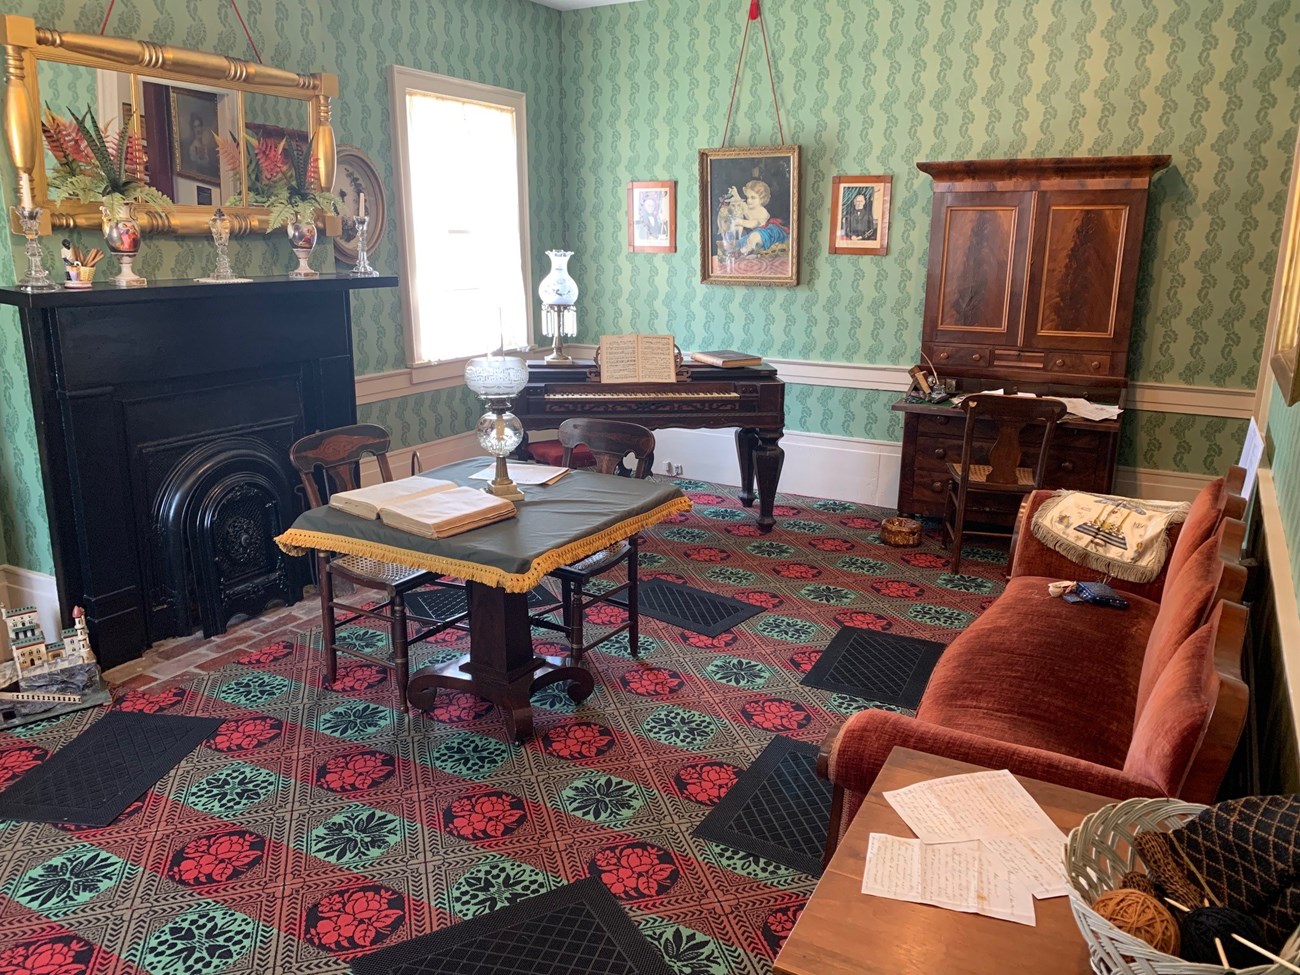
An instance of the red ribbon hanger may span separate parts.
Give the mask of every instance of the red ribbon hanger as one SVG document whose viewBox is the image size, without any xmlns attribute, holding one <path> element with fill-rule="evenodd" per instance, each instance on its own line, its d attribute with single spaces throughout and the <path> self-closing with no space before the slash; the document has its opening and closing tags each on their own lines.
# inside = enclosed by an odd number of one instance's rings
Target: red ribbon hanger
<svg viewBox="0 0 1300 975">
<path fill-rule="evenodd" d="M 259 51 L 244 20 L 235 0 L 229 0 L 241 27 L 244 31 L 251 48 L 259 64 L 264 63 Z M 109 0 L 99 31 L 100 36 L 104 35 L 112 12 L 117 0 Z M 758 0 L 753 0 L 751 16 L 753 16 L 752 10 L 757 8 Z"/>
<path fill-rule="evenodd" d="M 762 14 L 759 0 L 749 0 L 749 8 L 741 45 L 721 147 L 726 147 L 737 94 L 739 78 L 743 64 L 749 30 L 752 23 L 757 21 L 763 38 L 775 113 L 781 144 L 786 144 L 780 114 L 769 40 Z"/>
</svg>

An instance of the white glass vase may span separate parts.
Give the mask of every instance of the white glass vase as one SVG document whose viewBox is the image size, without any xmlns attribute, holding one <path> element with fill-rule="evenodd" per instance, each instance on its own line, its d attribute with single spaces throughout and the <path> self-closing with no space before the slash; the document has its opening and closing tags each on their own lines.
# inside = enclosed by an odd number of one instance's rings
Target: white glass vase
<svg viewBox="0 0 1300 975">
<path fill-rule="evenodd" d="M 538 290 L 542 303 L 548 305 L 575 305 L 579 293 L 578 285 L 568 273 L 568 263 L 574 252 L 559 250 L 550 250 L 546 252 L 551 261 L 551 270 L 540 283 Z"/>
</svg>

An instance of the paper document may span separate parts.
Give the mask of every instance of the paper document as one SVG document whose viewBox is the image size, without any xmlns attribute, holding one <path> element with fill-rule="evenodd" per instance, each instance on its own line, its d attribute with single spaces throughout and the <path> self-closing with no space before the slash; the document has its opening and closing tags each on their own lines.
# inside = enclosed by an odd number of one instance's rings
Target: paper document
<svg viewBox="0 0 1300 975">
<path fill-rule="evenodd" d="M 1122 411 L 1117 405 L 1097 403 L 1082 398 L 1074 397 L 1053 396 L 1051 397 L 1064 403 L 1069 414 L 1081 418 L 1095 421 L 1116 419 Z"/>
<path fill-rule="evenodd" d="M 1014 837 L 994 837 L 983 839 L 981 843 L 988 856 L 1011 874 L 1021 879 L 1033 896 L 1040 899 L 1068 895 L 1068 883 L 1063 864 L 1063 851 L 1064 839 L 1060 831 L 1054 827 L 1050 831 Z"/>
<path fill-rule="evenodd" d="M 870 835 L 862 888 L 863 893 L 917 903 L 922 903 L 967 913 L 976 913 L 1029 925 L 1035 924 L 1032 896 L 999 862 L 986 857 L 979 841 L 955 843 L 928 844 L 919 840 L 874 833 Z"/>
<path fill-rule="evenodd" d="M 571 468 L 541 465 L 519 462 L 520 463 L 507 462 L 509 476 L 517 485 L 543 485 L 555 483 L 569 472 Z M 490 480 L 495 477 L 495 464 L 470 476 L 472 480 Z"/>
</svg>

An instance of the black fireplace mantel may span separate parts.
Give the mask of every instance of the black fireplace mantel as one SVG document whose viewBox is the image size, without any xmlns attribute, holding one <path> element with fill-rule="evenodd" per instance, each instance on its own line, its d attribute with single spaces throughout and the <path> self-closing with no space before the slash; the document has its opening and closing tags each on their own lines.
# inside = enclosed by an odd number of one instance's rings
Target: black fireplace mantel
<svg viewBox="0 0 1300 975">
<path fill-rule="evenodd" d="M 172 469 L 196 450 L 225 439 L 254 438 L 287 466 L 287 445 L 304 434 L 356 421 L 349 292 L 356 289 L 395 287 L 395 277 L 360 278 L 325 274 L 316 279 L 261 278 L 247 284 L 215 285 L 159 280 L 142 289 L 119 289 L 106 282 L 86 291 L 27 292 L 0 287 L 0 303 L 18 307 L 30 383 L 61 613 L 69 626 L 73 606 L 83 606 L 99 658 L 107 668 L 139 656 L 153 641 L 188 631 L 193 621 L 178 615 L 159 579 L 156 503 Z"/>
</svg>

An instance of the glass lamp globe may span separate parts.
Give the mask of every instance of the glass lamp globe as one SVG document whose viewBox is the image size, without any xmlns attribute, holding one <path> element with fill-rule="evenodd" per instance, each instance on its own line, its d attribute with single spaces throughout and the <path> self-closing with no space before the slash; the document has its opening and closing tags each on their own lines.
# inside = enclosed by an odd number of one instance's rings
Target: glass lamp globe
<svg viewBox="0 0 1300 975">
<path fill-rule="evenodd" d="M 476 425 L 475 433 L 481 447 L 489 454 L 495 457 L 506 457 L 516 449 L 523 440 L 524 428 L 521 421 L 511 412 L 496 413 L 488 412 L 481 417 Z"/>
<path fill-rule="evenodd" d="M 465 378 L 468 388 L 483 399 L 489 410 L 477 421 L 475 432 L 479 443 L 485 451 L 496 458 L 495 476 L 485 489 L 496 496 L 512 500 L 522 500 L 524 496 L 510 477 L 506 457 L 522 443 L 525 432 L 521 421 L 509 411 L 512 399 L 528 382 L 528 369 L 526 361 L 516 356 L 490 355 L 471 359 L 466 363 Z"/>
</svg>

